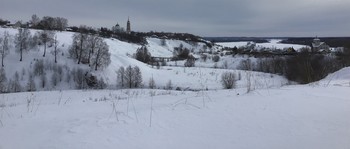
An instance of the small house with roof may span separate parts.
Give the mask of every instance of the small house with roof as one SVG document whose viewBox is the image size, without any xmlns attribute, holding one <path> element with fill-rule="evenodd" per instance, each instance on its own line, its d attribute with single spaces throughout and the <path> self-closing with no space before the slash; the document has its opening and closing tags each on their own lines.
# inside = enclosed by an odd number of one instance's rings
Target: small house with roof
<svg viewBox="0 0 350 149">
<path fill-rule="evenodd" d="M 328 52 L 330 51 L 330 47 L 324 42 L 320 42 L 322 41 L 320 39 L 316 37 L 317 38 L 313 39 L 312 46 L 312 51 L 315 52 Z"/>
</svg>

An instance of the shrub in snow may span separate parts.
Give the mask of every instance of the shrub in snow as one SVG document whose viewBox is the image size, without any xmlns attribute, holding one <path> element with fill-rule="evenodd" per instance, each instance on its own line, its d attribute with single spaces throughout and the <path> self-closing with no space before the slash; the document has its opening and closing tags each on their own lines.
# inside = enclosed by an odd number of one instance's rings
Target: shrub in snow
<svg viewBox="0 0 350 149">
<path fill-rule="evenodd" d="M 223 64 L 222 65 L 223 70 L 224 69 L 228 69 L 228 62 L 226 61 L 225 60 Z"/>
<path fill-rule="evenodd" d="M 100 89 L 104 89 L 108 86 L 107 85 L 103 79 L 104 78 L 100 78 L 97 83 L 97 88 Z"/>
<path fill-rule="evenodd" d="M 155 89 L 156 87 L 155 81 L 154 80 L 152 76 L 149 81 L 149 88 L 151 89 Z"/>
<path fill-rule="evenodd" d="M 31 73 L 29 73 L 29 76 L 26 88 L 27 91 L 31 92 L 32 91 L 36 91 L 36 87 L 35 82 L 33 76 L 33 74 Z"/>
<path fill-rule="evenodd" d="M 47 87 L 47 79 L 46 74 L 45 72 L 42 76 L 41 74 L 40 80 L 41 78 L 40 82 L 41 81 L 40 83 L 42 88 L 45 89 L 43 88 Z"/>
<path fill-rule="evenodd" d="M 83 69 L 79 68 L 78 69 L 74 69 L 72 72 L 73 79 L 75 83 L 77 89 L 83 89 L 87 88 L 87 84 L 85 80 L 85 74 Z"/>
<path fill-rule="evenodd" d="M 167 64 L 165 60 L 164 59 L 161 63 L 161 66 L 166 66 Z"/>
<path fill-rule="evenodd" d="M 221 78 L 221 82 L 224 88 L 226 89 L 230 89 L 235 88 L 236 82 L 235 78 L 236 78 L 234 73 L 232 72 L 226 72 L 222 74 Z"/>
<path fill-rule="evenodd" d="M 173 81 L 169 80 L 166 85 L 165 88 L 167 90 L 171 90 L 173 87 L 172 82 Z"/>
<path fill-rule="evenodd" d="M 213 61 L 214 62 L 218 62 L 220 60 L 220 56 L 216 55 L 215 56 L 214 55 L 212 59 Z"/>
<path fill-rule="evenodd" d="M 195 58 L 192 56 L 190 56 L 186 61 L 184 65 L 186 67 L 194 67 L 195 65 Z"/>
<path fill-rule="evenodd" d="M 43 60 L 39 60 L 35 62 L 34 67 L 34 71 L 33 71 L 35 76 L 40 76 L 44 74 L 44 61 Z"/>
<path fill-rule="evenodd" d="M 8 92 L 21 92 L 22 88 L 22 87 L 19 82 L 19 76 L 18 72 L 16 72 L 14 77 L 14 81 L 10 79 L 8 83 Z"/>
</svg>

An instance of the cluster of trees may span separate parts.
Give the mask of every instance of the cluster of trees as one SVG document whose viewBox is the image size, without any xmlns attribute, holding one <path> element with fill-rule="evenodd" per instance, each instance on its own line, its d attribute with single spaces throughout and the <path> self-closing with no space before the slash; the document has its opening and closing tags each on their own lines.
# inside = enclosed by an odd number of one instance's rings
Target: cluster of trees
<svg viewBox="0 0 350 149">
<path fill-rule="evenodd" d="M 57 57 L 60 50 L 58 47 L 59 41 L 58 43 L 57 37 L 53 31 L 49 31 L 45 30 L 37 32 L 36 34 L 32 35 L 31 34 L 28 28 L 19 28 L 17 33 L 14 37 L 14 38 L 9 35 L 8 31 L 4 31 L 3 35 L 0 39 L 0 46 L 1 66 L 3 67 L 5 66 L 4 61 L 5 57 L 9 54 L 10 50 L 9 50 L 11 46 L 12 46 L 11 41 L 13 41 L 15 46 L 16 52 L 19 53 L 20 57 L 19 61 L 23 61 L 23 54 L 31 50 L 40 45 L 44 45 L 44 50 L 43 57 L 47 56 L 46 55 L 47 48 L 48 46 L 52 47 L 53 45 L 54 49 L 51 53 L 54 55 L 55 59 L 55 63 L 57 63 Z"/>
<path fill-rule="evenodd" d="M 173 56 L 175 60 L 183 60 L 188 59 L 190 54 L 190 50 L 187 48 L 182 45 L 184 44 L 180 44 L 179 47 L 174 47 Z"/>
<path fill-rule="evenodd" d="M 80 68 L 76 68 L 72 69 L 66 65 L 61 65 L 48 61 L 40 60 L 36 60 L 33 64 L 32 69 L 27 70 L 27 71 L 23 69 L 21 72 L 15 72 L 15 74 L 12 78 L 8 78 L 4 68 L 0 68 L 0 93 L 20 92 L 27 91 L 48 90 L 58 88 L 61 83 L 68 84 L 71 88 L 76 89 L 90 89 L 88 88 L 97 89 L 102 89 L 108 87 L 102 78 L 98 79 L 94 76 L 87 70 Z"/>
<path fill-rule="evenodd" d="M 46 56 L 47 46 L 52 46 L 55 48 L 52 52 L 55 58 L 55 63 L 57 63 L 57 59 L 58 53 L 60 49 L 58 47 L 59 41 L 58 43 L 57 37 L 53 31 L 48 31 L 46 30 L 40 31 L 33 35 L 30 32 L 28 28 L 19 28 L 17 33 L 14 38 L 14 43 L 16 51 L 20 56 L 20 61 L 24 60 L 23 59 L 23 54 L 31 50 L 40 45 L 44 45 L 44 50 L 43 57 L 45 57 Z M 7 31 L 5 31 L 3 37 L 0 37 L 0 51 L 2 62 L 2 67 L 4 67 L 4 62 L 3 64 L 4 59 L 9 53 L 9 49 L 11 45 L 10 41 L 12 41 L 11 37 Z"/>
<path fill-rule="evenodd" d="M 109 47 L 105 41 L 100 37 L 96 35 L 92 34 L 88 34 L 83 31 L 85 30 L 82 30 L 82 31 L 73 35 L 73 43 L 69 50 L 70 57 L 76 60 L 78 64 L 87 64 L 92 68 L 96 70 L 98 70 L 98 68 L 103 68 L 108 66 L 111 62 L 110 56 Z M 80 27 L 83 28 L 85 27 Z"/>
<path fill-rule="evenodd" d="M 152 59 L 151 55 L 146 46 L 142 46 L 142 47 L 137 49 L 135 56 L 135 58 L 139 61 L 143 62 L 144 63 L 151 63 Z"/>
<path fill-rule="evenodd" d="M 117 87 L 122 88 L 138 88 L 143 86 L 142 75 L 139 67 L 137 66 L 133 67 L 129 65 L 129 66 L 125 68 L 121 66 L 117 72 Z"/>
<path fill-rule="evenodd" d="M 350 54 L 350 50 L 348 49 L 336 55 L 328 55 L 320 54 L 309 52 L 309 49 L 305 49 L 300 52 L 296 54 L 292 55 L 274 57 L 270 57 L 260 58 L 255 62 L 253 62 L 249 59 L 241 61 L 239 65 L 239 69 L 246 70 L 251 70 L 277 74 L 285 76 L 289 80 L 304 84 L 312 82 L 317 81 L 325 77 L 330 73 L 334 72 L 344 67 L 350 66 L 350 59 L 349 61 Z"/>
<path fill-rule="evenodd" d="M 325 42 L 330 46 L 333 47 L 344 47 L 349 46 L 350 42 L 350 37 L 321 37 L 320 39 Z M 308 45 L 311 46 L 314 38 L 309 38 L 305 37 L 307 38 L 289 38 L 282 41 L 281 42 L 281 43 L 294 44 Z"/>
<path fill-rule="evenodd" d="M 33 14 L 29 23 L 31 24 L 30 27 L 36 29 L 49 30 L 53 30 L 64 31 L 68 26 L 68 20 L 66 18 L 60 17 L 56 17 L 44 16 L 43 18 L 39 18 L 38 16 L 34 14 L 34 16 Z"/>
<path fill-rule="evenodd" d="M 10 21 L 6 20 L 4 20 L 0 18 L 0 25 L 3 26 L 1 25 L 6 25 L 10 23 Z"/>
<path fill-rule="evenodd" d="M 10 51 L 9 52 L 10 44 L 10 36 L 8 32 L 6 31 L 5 30 L 3 37 L 0 37 L 0 48 L 1 62 L 1 66 L 4 67 L 4 58 L 8 55 Z"/>
</svg>

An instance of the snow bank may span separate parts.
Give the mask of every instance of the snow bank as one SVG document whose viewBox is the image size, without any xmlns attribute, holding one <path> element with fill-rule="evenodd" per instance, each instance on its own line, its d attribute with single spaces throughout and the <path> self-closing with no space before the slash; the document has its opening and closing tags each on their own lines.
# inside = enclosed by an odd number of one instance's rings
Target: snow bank
<svg viewBox="0 0 350 149">
<path fill-rule="evenodd" d="M 319 84 L 328 86 L 329 85 L 342 86 L 346 86 L 350 87 L 350 67 L 347 67 L 328 75 L 327 77 L 317 82 L 313 83 L 314 84 Z"/>
</svg>

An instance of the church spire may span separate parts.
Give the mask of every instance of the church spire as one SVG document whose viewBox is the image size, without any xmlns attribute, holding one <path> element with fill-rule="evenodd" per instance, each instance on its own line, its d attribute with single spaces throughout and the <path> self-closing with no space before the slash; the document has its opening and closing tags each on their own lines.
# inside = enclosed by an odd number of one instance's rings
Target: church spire
<svg viewBox="0 0 350 149">
<path fill-rule="evenodd" d="M 130 21 L 128 16 L 127 27 L 127 32 L 126 30 L 127 34 L 129 34 L 131 33 L 131 26 Z"/>
</svg>

